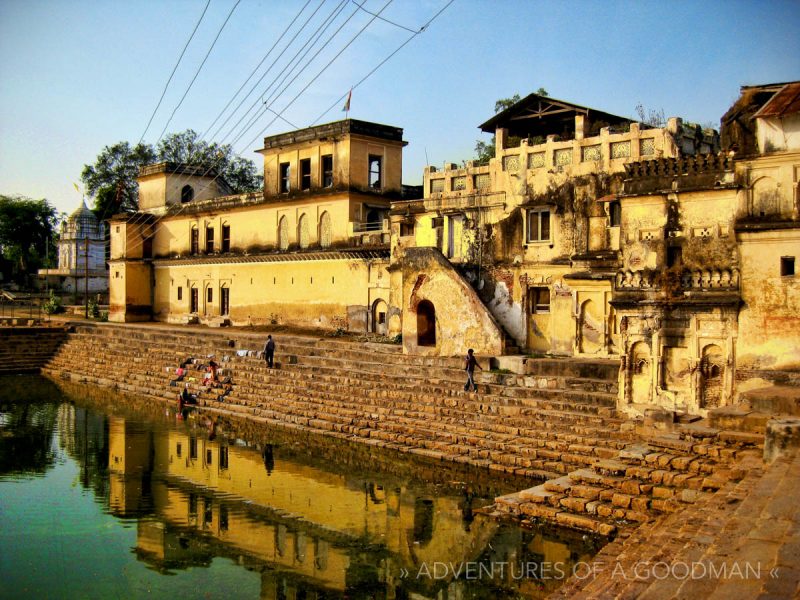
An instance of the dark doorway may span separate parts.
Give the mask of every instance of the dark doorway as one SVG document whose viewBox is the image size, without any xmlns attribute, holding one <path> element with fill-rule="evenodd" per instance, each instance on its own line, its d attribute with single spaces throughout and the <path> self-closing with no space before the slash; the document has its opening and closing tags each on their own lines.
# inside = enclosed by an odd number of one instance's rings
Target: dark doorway
<svg viewBox="0 0 800 600">
<path fill-rule="evenodd" d="M 229 315 L 229 295 L 230 289 L 226 287 L 222 287 L 220 291 L 220 315 Z"/>
<path fill-rule="evenodd" d="M 198 288 L 194 287 L 195 288 L 191 288 L 190 299 L 190 313 L 197 313 L 198 311 L 199 299 L 199 295 Z"/>
<path fill-rule="evenodd" d="M 435 309 L 432 303 L 427 300 L 422 300 L 417 307 L 417 324 L 418 346 L 436 346 L 436 332 Z"/>
</svg>

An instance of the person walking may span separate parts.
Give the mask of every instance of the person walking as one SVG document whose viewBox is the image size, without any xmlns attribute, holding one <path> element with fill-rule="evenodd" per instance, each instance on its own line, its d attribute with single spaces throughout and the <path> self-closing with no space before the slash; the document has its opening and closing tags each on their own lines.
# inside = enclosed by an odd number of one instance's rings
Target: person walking
<svg viewBox="0 0 800 600">
<path fill-rule="evenodd" d="M 271 335 L 268 335 L 267 341 L 264 348 L 264 357 L 268 367 L 273 369 L 273 363 L 275 347 L 275 343 Z"/>
<path fill-rule="evenodd" d="M 475 366 L 483 370 L 477 361 L 474 355 L 474 350 L 470 348 L 465 358 L 465 369 L 467 372 L 467 382 L 465 383 L 464 390 L 468 391 L 471 385 L 474 392 L 478 392 L 477 386 L 474 380 L 474 374 Z"/>
</svg>

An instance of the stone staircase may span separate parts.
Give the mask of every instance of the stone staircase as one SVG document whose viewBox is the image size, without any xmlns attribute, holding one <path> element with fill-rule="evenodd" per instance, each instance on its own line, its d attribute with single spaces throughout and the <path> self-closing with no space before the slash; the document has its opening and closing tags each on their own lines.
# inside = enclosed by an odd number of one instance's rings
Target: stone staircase
<svg viewBox="0 0 800 600">
<path fill-rule="evenodd" d="M 664 516 L 605 546 L 593 560 L 602 567 L 595 576 L 572 579 L 550 597 L 575 599 L 636 598 L 641 600 L 703 598 L 726 600 L 730 598 L 796 598 L 800 592 L 800 507 L 793 498 L 800 476 L 800 455 L 786 455 L 767 467 L 758 458 L 746 459 L 740 464 L 744 475 L 739 481 L 730 480 L 720 489 L 680 512 Z"/>
<path fill-rule="evenodd" d="M 50 328 L 22 326 L 4 327 L 0 326 L 0 374 L 36 373 L 53 356 L 57 348 L 68 338 L 65 328 L 55 327 Z"/>
<path fill-rule="evenodd" d="M 180 389 L 169 385 L 180 362 L 190 356 L 204 359 L 212 353 L 233 382 L 232 392 L 222 400 L 201 390 L 199 371 L 189 383 L 204 410 L 241 415 L 271 423 L 363 441 L 370 444 L 531 478 L 540 483 L 535 488 L 497 499 L 496 512 L 529 519 L 544 519 L 605 535 L 678 509 L 724 484 L 738 459 L 757 448 L 761 437 L 726 439 L 723 431 L 687 425 L 677 433 L 642 437 L 633 423 L 615 416 L 617 367 L 610 361 L 577 361 L 534 358 L 524 374 L 479 372 L 479 393 L 463 392 L 462 358 L 407 356 L 396 346 L 291 335 L 276 337 L 278 368 L 270 369 L 256 356 L 237 356 L 236 350 L 262 348 L 264 335 L 159 327 L 88 324 L 79 326 L 43 369 L 48 375 L 102 385 L 173 402 Z"/>
</svg>

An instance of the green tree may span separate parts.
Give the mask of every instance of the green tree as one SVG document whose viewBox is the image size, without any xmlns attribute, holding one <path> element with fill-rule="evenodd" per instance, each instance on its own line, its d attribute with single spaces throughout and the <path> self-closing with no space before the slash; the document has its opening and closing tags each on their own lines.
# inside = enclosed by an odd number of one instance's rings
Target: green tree
<svg viewBox="0 0 800 600">
<path fill-rule="evenodd" d="M 85 165 L 81 177 L 87 192 L 95 201 L 94 211 L 100 219 L 104 219 L 116 213 L 136 211 L 138 204 L 138 185 L 136 181 L 140 167 L 156 162 L 156 154 L 152 147 L 146 144 L 138 144 L 132 147 L 128 142 L 119 142 L 111 146 L 104 147 L 93 165 Z"/>
<path fill-rule="evenodd" d="M 192 130 L 167 135 L 159 143 L 156 149 L 146 143 L 132 146 L 127 141 L 104 147 L 93 165 L 85 165 L 81 175 L 88 194 L 94 198 L 94 211 L 101 220 L 120 212 L 134 212 L 138 206 L 138 185 L 136 181 L 140 167 L 162 161 L 203 165 L 214 169 L 236 194 L 261 189 L 262 179 L 258 176 L 254 162 L 235 155 L 230 145 L 221 145 L 200 140 L 198 134 Z"/>
<path fill-rule="evenodd" d="M 231 188 L 234 193 L 240 193 L 260 190 L 263 184 L 263 180 L 258 174 L 254 162 L 235 155 L 231 146 L 227 144 L 220 145 L 215 143 L 211 143 L 198 139 L 198 134 L 190 129 L 183 132 L 169 135 L 159 142 L 157 150 L 158 160 L 190 164 L 198 164 L 212 167 Z"/>
<path fill-rule="evenodd" d="M 487 142 L 480 140 L 476 140 L 475 150 L 479 164 L 484 165 L 488 164 L 490 159 L 495 157 L 496 149 L 496 140 L 495 135 L 492 135 L 491 141 Z M 498 99 L 495 103 L 494 112 L 497 114 L 509 108 L 521 100 L 520 94 L 516 93 L 511 97 Z M 540 87 L 535 93 L 541 96 L 548 96 L 549 94 L 544 88 Z"/>
<path fill-rule="evenodd" d="M 17 282 L 22 282 L 39 268 L 48 264 L 49 257 L 55 256 L 57 237 L 57 225 L 59 217 L 56 210 L 44 199 L 36 200 L 20 196 L 10 196 L 0 195 L 0 255 L 11 267 L 10 274 Z"/>
</svg>

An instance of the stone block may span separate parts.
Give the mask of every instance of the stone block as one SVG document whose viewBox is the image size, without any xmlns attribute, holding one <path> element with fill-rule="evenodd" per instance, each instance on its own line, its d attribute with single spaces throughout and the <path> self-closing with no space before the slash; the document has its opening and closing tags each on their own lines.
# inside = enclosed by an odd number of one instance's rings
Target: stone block
<svg viewBox="0 0 800 600">
<path fill-rule="evenodd" d="M 624 480 L 620 488 L 623 493 L 635 496 L 640 493 L 640 482 L 636 480 Z"/>
<path fill-rule="evenodd" d="M 795 455 L 800 447 L 800 417 L 784 417 L 782 418 L 774 418 L 768 422 L 763 454 L 764 461 L 769 464 L 782 456 Z"/>
<path fill-rule="evenodd" d="M 599 496 L 603 488 L 593 486 L 585 485 L 573 485 L 570 491 L 570 495 L 585 498 L 589 500 L 596 500 Z"/>
<path fill-rule="evenodd" d="M 560 500 L 560 505 L 566 509 L 577 513 L 584 512 L 586 505 L 588 501 L 584 498 L 567 496 Z"/>
<path fill-rule="evenodd" d="M 670 498 L 674 496 L 674 492 L 673 488 L 670 488 L 661 486 L 657 486 L 653 488 L 652 493 L 653 498 L 663 499 Z"/>
<path fill-rule="evenodd" d="M 518 506 L 521 513 L 527 516 L 552 520 L 556 520 L 558 514 L 562 512 L 560 509 L 544 505 L 533 503 L 523 503 Z"/>
<path fill-rule="evenodd" d="M 616 493 L 612 495 L 612 504 L 617 507 L 624 508 L 629 508 L 631 503 L 632 497 L 626 494 Z"/>
<path fill-rule="evenodd" d="M 620 461 L 609 459 L 604 459 L 596 462 L 592 467 L 599 473 L 607 475 L 624 475 L 628 465 Z"/>
</svg>

